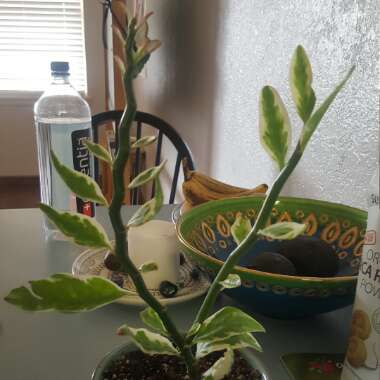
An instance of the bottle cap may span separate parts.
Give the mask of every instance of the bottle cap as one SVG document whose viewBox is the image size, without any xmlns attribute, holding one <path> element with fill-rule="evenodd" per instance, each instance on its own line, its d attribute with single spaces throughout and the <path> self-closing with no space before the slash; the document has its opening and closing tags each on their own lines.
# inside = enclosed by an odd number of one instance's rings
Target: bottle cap
<svg viewBox="0 0 380 380">
<path fill-rule="evenodd" d="M 54 74 L 68 75 L 69 73 L 69 64 L 68 62 L 60 61 L 55 61 L 51 62 L 51 70 L 52 74 Z"/>
</svg>

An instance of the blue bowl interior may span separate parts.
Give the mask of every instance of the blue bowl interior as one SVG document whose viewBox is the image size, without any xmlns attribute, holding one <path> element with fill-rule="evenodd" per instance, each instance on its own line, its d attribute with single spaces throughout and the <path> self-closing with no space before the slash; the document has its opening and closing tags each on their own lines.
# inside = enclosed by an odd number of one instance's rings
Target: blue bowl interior
<svg viewBox="0 0 380 380">
<path fill-rule="evenodd" d="M 323 240 L 331 246 L 339 259 L 339 269 L 336 276 L 357 276 L 365 233 L 366 212 L 345 206 L 320 201 L 283 197 L 276 203 L 276 207 L 273 209 L 270 224 L 282 221 L 290 221 L 307 224 L 306 235 Z M 237 246 L 230 232 L 230 228 L 237 212 L 242 212 L 250 218 L 253 226 L 258 209 L 262 202 L 260 198 L 253 199 L 243 198 L 241 199 L 229 200 L 224 203 L 214 207 L 211 201 L 209 207 L 200 210 L 190 221 L 185 219 L 188 215 L 184 214 L 183 223 L 189 223 L 189 230 L 187 238 L 192 245 L 206 254 L 224 261 Z M 252 254 L 248 254 L 243 257 L 239 264 L 243 266 L 247 265 L 252 255 L 262 252 L 276 252 L 280 242 L 261 237 L 251 249 Z"/>
</svg>

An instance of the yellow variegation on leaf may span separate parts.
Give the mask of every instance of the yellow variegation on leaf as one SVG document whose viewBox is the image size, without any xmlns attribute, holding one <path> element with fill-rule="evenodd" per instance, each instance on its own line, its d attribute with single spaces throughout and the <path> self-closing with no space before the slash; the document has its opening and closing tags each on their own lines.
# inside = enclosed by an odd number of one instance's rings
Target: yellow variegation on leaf
<svg viewBox="0 0 380 380">
<path fill-rule="evenodd" d="M 131 218 L 128 222 L 127 227 L 136 227 L 147 222 L 153 218 L 161 208 L 163 203 L 163 194 L 161 184 L 159 178 L 160 177 L 156 177 L 155 182 L 155 194 L 153 198 L 140 207 L 137 211 Z"/>
<path fill-rule="evenodd" d="M 202 380 L 220 380 L 230 373 L 234 360 L 234 355 L 233 350 L 229 349 L 227 349 L 222 357 L 217 360 L 202 376 Z"/>
<path fill-rule="evenodd" d="M 239 211 L 236 215 L 235 221 L 231 227 L 231 233 L 233 238 L 236 243 L 236 244 L 240 244 L 245 238 L 248 235 L 252 228 L 251 223 L 249 218 L 245 216 L 240 212 Z"/>
<path fill-rule="evenodd" d="M 90 141 L 86 141 L 86 145 L 90 152 L 98 158 L 106 162 L 111 166 L 112 166 L 113 162 L 112 156 L 111 156 L 110 152 L 101 145 Z"/>
<path fill-rule="evenodd" d="M 149 272 L 158 270 L 158 266 L 155 262 L 151 261 L 143 264 L 139 267 L 139 271 L 142 273 L 147 273 Z"/>
<path fill-rule="evenodd" d="M 62 312 L 78 312 L 94 310 L 107 304 L 111 303 L 125 295 L 125 291 L 109 280 L 97 276 L 80 279 L 65 273 L 59 273 L 51 276 L 45 279 L 29 281 L 30 289 L 24 286 L 12 290 L 5 300 L 14 305 L 25 310 L 32 311 L 43 311 L 54 310 Z"/>
<path fill-rule="evenodd" d="M 129 327 L 126 325 L 122 325 L 118 330 L 118 335 L 128 335 L 140 350 L 147 354 L 152 355 L 158 354 L 167 355 L 171 355 L 178 356 L 179 354 L 178 350 L 174 347 L 170 340 L 160 334 L 154 333 L 146 329 L 142 328 L 137 328 L 137 329 Z"/>
<path fill-rule="evenodd" d="M 262 145 L 269 155 L 277 164 L 280 170 L 284 167 L 289 144 L 291 136 L 291 129 L 288 114 L 281 98 L 275 89 L 270 86 L 265 86 L 261 92 L 259 103 L 259 126 L 260 140 Z"/>
<path fill-rule="evenodd" d="M 222 287 L 222 289 L 229 289 L 236 288 L 241 286 L 241 279 L 239 275 L 237 274 L 229 274 L 225 280 L 220 282 L 220 284 Z"/>
<path fill-rule="evenodd" d="M 193 339 L 193 343 L 208 342 L 208 343 L 222 340 L 235 335 L 254 332 L 263 332 L 265 331 L 262 325 L 249 315 L 234 307 L 228 306 L 221 309 L 209 317 L 203 322 L 202 322 L 200 327 Z"/>
<path fill-rule="evenodd" d="M 299 45 L 294 52 L 291 63 L 290 72 L 290 85 L 293 98 L 296 105 L 297 111 L 301 119 L 306 123 L 312 113 L 315 105 L 316 99 L 314 91 L 312 87 L 312 71 L 310 62 L 303 47 Z"/>
<path fill-rule="evenodd" d="M 112 246 L 103 228 L 95 219 L 79 213 L 60 212 L 45 204 L 40 204 L 39 207 L 45 214 L 57 227 L 62 233 L 73 240 L 76 244 L 90 247 L 101 248 L 108 248 L 112 250 Z"/>
<path fill-rule="evenodd" d="M 78 171 L 72 169 L 62 164 L 54 153 L 55 152 L 51 152 L 52 161 L 55 169 L 61 178 L 68 188 L 80 198 L 84 200 L 96 202 L 102 205 L 108 205 L 107 201 L 104 196 L 100 188 L 96 182 L 90 177 Z"/>
<path fill-rule="evenodd" d="M 167 331 L 162 321 L 157 312 L 152 309 L 151 307 L 148 307 L 140 313 L 140 317 L 144 324 L 151 328 L 152 329 L 158 331 L 160 334 L 167 335 Z"/>
<path fill-rule="evenodd" d="M 263 229 L 258 231 L 258 234 L 270 238 L 280 240 L 289 240 L 293 239 L 302 234 L 303 234 L 306 229 L 306 224 L 302 224 L 294 222 L 278 222 L 280 223 L 273 224 Z"/>
<path fill-rule="evenodd" d="M 242 334 L 234 335 L 230 337 L 216 341 L 199 343 L 197 345 L 196 358 L 198 359 L 207 355 L 212 352 L 225 350 L 229 348 L 233 350 L 246 347 L 250 347 L 256 350 L 261 352 L 262 350 L 261 346 L 255 338 L 249 333 L 244 333 Z"/>
<path fill-rule="evenodd" d="M 151 53 L 158 48 L 162 43 L 158 40 L 150 40 L 148 36 L 149 30 L 148 22 L 147 21 L 149 17 L 154 13 L 150 12 L 144 16 L 139 24 L 136 28 L 136 33 L 135 40 L 137 47 L 137 51 L 134 58 L 136 62 L 142 58 L 143 56 Z"/>
<path fill-rule="evenodd" d="M 132 143 L 131 147 L 136 149 L 139 148 L 145 147 L 152 144 L 153 143 L 157 140 L 157 137 L 155 136 L 145 136 Z"/>
<path fill-rule="evenodd" d="M 157 178 L 159 174 L 163 168 L 166 162 L 166 160 L 164 160 L 160 165 L 153 167 L 150 168 L 144 171 L 138 175 L 132 180 L 128 186 L 129 190 L 143 185 L 148 182 Z"/>
</svg>

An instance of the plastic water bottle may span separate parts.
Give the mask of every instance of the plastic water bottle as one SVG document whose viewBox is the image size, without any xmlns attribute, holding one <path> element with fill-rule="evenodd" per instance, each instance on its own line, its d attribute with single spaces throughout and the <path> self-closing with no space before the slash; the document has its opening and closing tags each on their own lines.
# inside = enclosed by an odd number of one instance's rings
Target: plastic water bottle
<svg viewBox="0 0 380 380">
<path fill-rule="evenodd" d="M 34 111 L 37 141 L 41 200 L 42 202 L 60 210 L 79 212 L 89 216 L 94 216 L 95 208 L 93 202 L 85 202 L 75 196 L 66 186 L 54 168 L 51 162 L 51 151 L 53 151 L 61 162 L 71 168 L 89 175 L 93 174 L 93 165 L 88 150 L 84 144 L 87 139 L 91 139 L 91 113 L 88 104 L 72 86 L 69 81 L 69 62 L 51 62 L 51 69 L 52 80 L 50 85 L 35 104 Z M 61 239 L 63 235 L 45 218 L 44 225 L 47 236 L 57 239 Z"/>
</svg>

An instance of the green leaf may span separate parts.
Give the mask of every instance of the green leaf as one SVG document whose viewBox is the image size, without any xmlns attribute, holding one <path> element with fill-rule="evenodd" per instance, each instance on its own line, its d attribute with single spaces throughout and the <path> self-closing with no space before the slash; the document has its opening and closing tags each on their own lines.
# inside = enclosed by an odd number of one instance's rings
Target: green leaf
<svg viewBox="0 0 380 380">
<path fill-rule="evenodd" d="M 155 262 L 151 261 L 145 263 L 139 267 L 139 271 L 142 273 L 145 273 L 158 270 L 158 266 Z"/>
<path fill-rule="evenodd" d="M 321 105 L 313 114 L 308 120 L 302 129 L 299 144 L 303 152 L 307 144 L 318 125 L 321 120 L 338 94 L 344 86 L 345 84 L 351 76 L 356 66 L 353 66 L 345 77 L 335 89 L 331 93 Z"/>
<path fill-rule="evenodd" d="M 133 148 L 140 148 L 145 147 L 152 144 L 153 143 L 157 140 L 157 137 L 155 136 L 144 136 L 136 141 L 130 146 Z"/>
<path fill-rule="evenodd" d="M 167 335 L 167 332 L 165 327 L 161 319 L 157 313 L 152 308 L 148 307 L 140 313 L 140 317 L 144 324 L 153 329 L 161 333 L 162 334 Z"/>
<path fill-rule="evenodd" d="M 127 293 L 109 280 L 99 277 L 91 277 L 84 279 L 80 279 L 68 274 L 63 273 L 61 274 L 55 274 L 45 279 L 30 281 L 30 289 L 24 286 L 12 290 L 4 299 L 8 302 L 25 310 L 32 311 L 43 311 L 54 310 L 62 312 L 77 312 L 93 310 L 102 306 L 113 302 Z"/>
<path fill-rule="evenodd" d="M 234 360 L 234 354 L 232 350 L 228 349 L 224 354 L 224 356 L 217 360 L 202 376 L 201 380 L 220 380 L 230 373 Z"/>
<path fill-rule="evenodd" d="M 194 343 L 205 342 L 212 342 L 227 338 L 231 336 L 252 332 L 261 332 L 265 331 L 262 325 L 249 315 L 234 307 L 227 306 L 212 315 L 203 322 L 193 340 Z"/>
<path fill-rule="evenodd" d="M 302 234 L 303 234 L 306 229 L 306 224 L 301 224 L 293 222 L 280 222 L 269 226 L 263 229 L 258 231 L 258 234 L 270 238 L 280 240 L 289 240 L 293 239 Z"/>
<path fill-rule="evenodd" d="M 155 196 L 151 200 L 147 202 L 138 209 L 136 213 L 132 216 L 127 225 L 129 227 L 136 227 L 147 222 L 152 219 L 158 212 L 162 206 L 163 202 L 163 194 L 161 184 L 158 176 L 155 180 Z"/>
<path fill-rule="evenodd" d="M 278 93 L 273 87 L 266 86 L 262 89 L 259 104 L 259 122 L 260 140 L 262 145 L 269 155 L 278 165 L 281 170 L 284 166 L 291 133 L 290 121 L 285 107 Z"/>
<path fill-rule="evenodd" d="M 91 247 L 101 248 L 104 247 L 112 250 L 112 246 L 102 226 L 94 219 L 79 213 L 59 212 L 49 206 L 44 204 L 40 204 L 39 207 L 45 214 L 58 228 L 63 234 L 72 239 L 76 244 Z"/>
<path fill-rule="evenodd" d="M 227 278 L 223 281 L 220 282 L 220 286 L 221 285 L 223 289 L 225 288 L 229 289 L 236 288 L 241 286 L 241 280 L 239 275 L 235 274 L 229 274 Z"/>
<path fill-rule="evenodd" d="M 126 335 L 130 336 L 133 341 L 140 350 L 147 354 L 152 355 L 158 354 L 173 355 L 178 356 L 179 354 L 178 350 L 175 348 L 169 339 L 159 334 L 155 333 L 143 328 L 135 329 L 124 325 L 119 328 L 118 333 L 120 335 Z"/>
<path fill-rule="evenodd" d="M 235 220 L 231 227 L 231 233 L 234 240 L 238 245 L 242 242 L 249 233 L 251 231 L 252 227 L 250 221 L 251 220 L 242 214 L 242 213 L 238 212 Z"/>
<path fill-rule="evenodd" d="M 202 357 L 207 355 L 212 352 L 225 350 L 226 349 L 231 349 L 233 350 L 246 347 L 250 347 L 256 350 L 261 352 L 262 348 L 256 339 L 249 333 L 245 333 L 243 334 L 235 335 L 224 339 L 212 342 L 206 342 L 198 343 L 197 346 L 196 358 L 199 359 Z"/>
<path fill-rule="evenodd" d="M 132 180 L 128 186 L 129 189 L 132 189 L 141 186 L 146 183 L 156 178 L 159 174 L 163 168 L 166 162 L 166 160 L 159 165 L 148 169 L 144 171 L 137 176 Z"/>
<path fill-rule="evenodd" d="M 102 146 L 102 145 L 94 143 L 88 140 L 87 140 L 85 144 L 91 153 L 95 155 L 98 158 L 106 162 L 111 166 L 113 165 L 113 159 L 109 151 Z"/>
<path fill-rule="evenodd" d="M 307 55 L 303 47 L 299 45 L 294 52 L 291 63 L 290 74 L 290 85 L 293 98 L 296 105 L 297 111 L 301 119 L 306 123 L 310 116 L 315 106 L 316 99 L 314 91 L 311 85 L 312 83 L 312 69 Z"/>
<path fill-rule="evenodd" d="M 190 328 L 187 333 L 187 337 L 191 337 L 195 335 L 199 330 L 201 326 L 201 324 L 200 323 L 196 323 L 194 324 L 190 327 Z"/>
<path fill-rule="evenodd" d="M 108 205 L 107 201 L 97 183 L 93 179 L 86 175 L 78 171 L 72 169 L 60 163 L 60 162 L 56 155 L 52 151 L 51 153 L 52 161 L 55 168 L 58 173 L 68 188 L 82 199 L 96 202 L 102 205 Z"/>
</svg>

